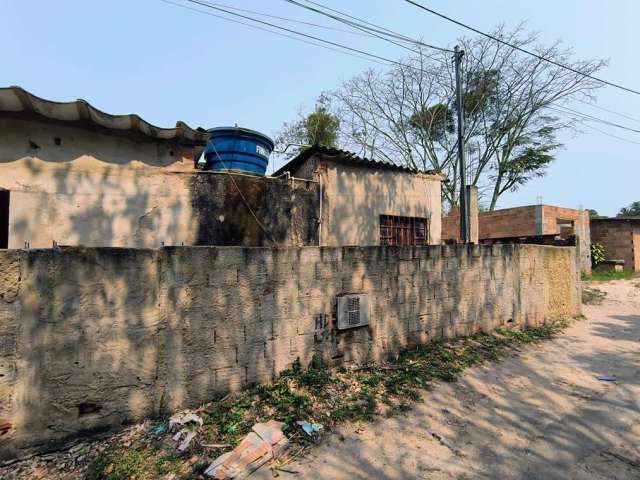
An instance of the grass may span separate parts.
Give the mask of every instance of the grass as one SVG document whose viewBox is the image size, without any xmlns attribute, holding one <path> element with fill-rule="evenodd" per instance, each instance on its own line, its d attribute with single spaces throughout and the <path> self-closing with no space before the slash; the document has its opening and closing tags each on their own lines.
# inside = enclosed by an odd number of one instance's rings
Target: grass
<svg viewBox="0 0 640 480">
<path fill-rule="evenodd" d="M 599 289 L 585 286 L 582 290 L 582 303 L 588 305 L 600 305 L 604 300 L 606 296 L 606 293 Z"/>
<path fill-rule="evenodd" d="M 355 370 L 325 368 L 315 359 L 305 368 L 298 360 L 270 385 L 257 386 L 245 392 L 204 405 L 198 411 L 204 420 L 204 426 L 199 430 L 197 442 L 180 456 L 171 445 L 147 433 L 128 441 L 126 445 L 114 445 L 102 456 L 93 461 L 86 478 L 93 480 L 118 480 L 134 477 L 139 480 L 161 478 L 170 473 L 174 479 L 198 479 L 211 460 L 224 452 L 220 449 L 210 449 L 201 445 L 210 443 L 237 445 L 255 423 L 274 419 L 285 422 L 283 430 L 292 443 L 303 447 L 310 441 L 295 423 L 299 419 L 323 424 L 327 431 L 346 421 L 369 421 L 379 414 L 394 415 L 410 409 L 411 403 L 420 400 L 420 391 L 428 389 L 434 380 L 453 382 L 467 368 L 508 355 L 519 347 L 553 338 L 568 326 L 568 320 L 543 325 L 528 327 L 522 330 L 500 329 L 490 334 L 480 333 L 471 336 L 436 342 L 405 351 L 393 362 L 380 365 L 372 365 Z"/>
<path fill-rule="evenodd" d="M 636 274 L 632 271 L 625 270 L 621 271 L 612 271 L 603 271 L 601 272 L 593 271 L 591 275 L 582 275 L 582 281 L 606 281 L 626 279 L 632 279 Z"/>
</svg>

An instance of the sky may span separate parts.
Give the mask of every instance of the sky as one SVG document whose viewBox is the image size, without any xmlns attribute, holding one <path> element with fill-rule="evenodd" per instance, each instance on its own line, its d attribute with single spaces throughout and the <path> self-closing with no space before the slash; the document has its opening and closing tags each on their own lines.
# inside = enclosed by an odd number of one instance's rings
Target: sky
<svg viewBox="0 0 640 480">
<path fill-rule="evenodd" d="M 318 95 L 376 64 L 155 0 L 0 0 L 0 44 L 4 46 L 0 66 L 0 86 L 18 85 L 43 98 L 62 102 L 83 98 L 96 107 L 111 114 L 136 113 L 156 126 L 171 127 L 180 119 L 193 127 L 211 127 L 236 124 L 274 135 L 286 121 L 295 120 L 301 108 L 312 108 Z M 500 22 L 512 27 L 524 19 L 530 29 L 540 32 L 543 43 L 558 40 L 573 48 L 577 58 L 607 58 L 610 64 L 598 76 L 640 91 L 639 33 L 640 3 L 636 0 L 538 0 L 534 2 L 506 0 L 420 0 L 426 5 L 487 32 Z M 501 196 L 498 208 L 543 203 L 576 208 L 592 208 L 605 215 L 615 215 L 620 208 L 640 199 L 640 145 L 585 129 L 583 133 L 566 133 L 559 138 L 564 145 L 545 177 L 534 180 L 516 192 Z M 326 5 L 436 45 L 453 46 L 457 37 L 471 34 L 460 27 L 423 12 L 401 0 L 317 0 Z M 288 27 L 399 60 L 406 52 L 387 42 L 287 23 Z M 229 5 L 339 27 L 328 20 L 281 0 L 216 0 Z M 597 94 L 597 105 L 640 119 L 640 96 L 606 87 Z M 613 115 L 577 102 L 574 109 L 640 130 L 640 122 Z M 640 134 L 598 124 L 597 128 L 625 139 L 640 142 Z"/>
</svg>

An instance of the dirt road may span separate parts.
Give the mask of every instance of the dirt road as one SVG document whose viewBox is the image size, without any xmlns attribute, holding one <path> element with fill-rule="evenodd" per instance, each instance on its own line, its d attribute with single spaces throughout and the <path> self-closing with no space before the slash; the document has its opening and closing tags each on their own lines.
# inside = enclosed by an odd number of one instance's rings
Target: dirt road
<svg viewBox="0 0 640 480">
<path fill-rule="evenodd" d="M 457 383 L 437 385 L 423 396 L 423 400 L 404 416 L 382 419 L 373 424 L 349 425 L 339 433 L 331 435 L 305 458 L 286 468 L 299 474 L 280 473 L 280 478 L 357 479 L 624 479 L 640 479 L 640 279 L 595 285 L 608 294 L 601 305 L 584 307 L 585 320 L 576 322 L 558 339 L 528 348 L 516 356 L 467 371 Z M 616 381 L 597 380 L 601 375 L 614 376 Z M 271 478 L 269 471 L 258 477 Z"/>
</svg>

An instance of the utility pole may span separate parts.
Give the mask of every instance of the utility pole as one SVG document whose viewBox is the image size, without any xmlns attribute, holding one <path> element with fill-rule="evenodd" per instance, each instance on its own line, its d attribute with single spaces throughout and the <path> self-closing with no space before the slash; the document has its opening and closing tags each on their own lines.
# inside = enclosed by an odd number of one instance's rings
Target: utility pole
<svg viewBox="0 0 640 480">
<path fill-rule="evenodd" d="M 466 173 L 465 161 L 464 128 L 464 103 L 462 81 L 462 59 L 465 52 L 455 45 L 454 52 L 456 87 L 457 110 L 457 115 L 458 119 L 457 126 L 457 136 L 458 158 L 460 173 L 460 236 L 462 243 L 469 243 L 468 217 L 468 207 L 466 199 L 466 181 L 465 177 Z"/>
</svg>

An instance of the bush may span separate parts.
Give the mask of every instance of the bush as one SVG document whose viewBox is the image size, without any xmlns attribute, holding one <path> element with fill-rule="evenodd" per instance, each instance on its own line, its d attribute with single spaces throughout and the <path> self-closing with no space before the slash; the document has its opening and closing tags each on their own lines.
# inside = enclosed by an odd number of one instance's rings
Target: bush
<svg viewBox="0 0 640 480">
<path fill-rule="evenodd" d="M 591 260 L 594 267 L 601 263 L 605 260 L 605 250 L 604 246 L 600 243 L 591 243 Z"/>
</svg>

